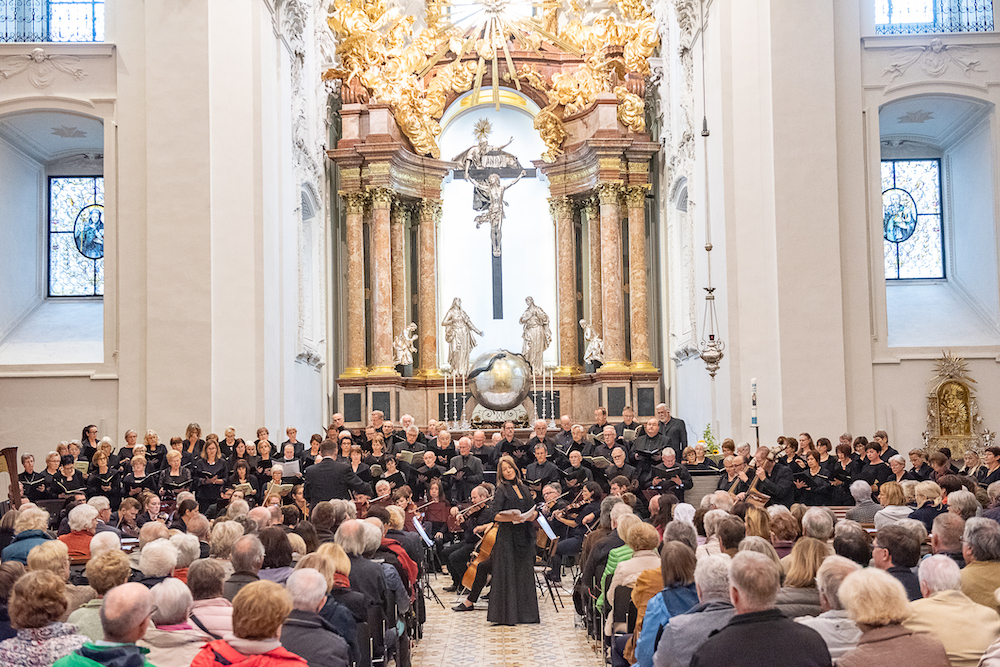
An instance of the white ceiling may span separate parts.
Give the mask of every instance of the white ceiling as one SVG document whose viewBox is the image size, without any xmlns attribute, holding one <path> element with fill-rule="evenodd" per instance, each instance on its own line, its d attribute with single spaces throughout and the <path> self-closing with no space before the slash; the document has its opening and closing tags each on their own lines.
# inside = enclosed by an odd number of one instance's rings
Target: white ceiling
<svg viewBox="0 0 1000 667">
<path fill-rule="evenodd" d="M 12 114 L 0 117 L 0 136 L 13 145 L 43 164 L 83 155 L 103 154 L 103 123 L 96 118 L 59 111 L 35 111 Z"/>
<path fill-rule="evenodd" d="M 892 102 L 882 107 L 879 113 L 880 137 L 883 142 L 889 140 L 898 141 L 921 142 L 941 150 L 960 137 L 986 113 L 987 104 L 972 99 L 947 96 L 921 96 Z"/>
</svg>

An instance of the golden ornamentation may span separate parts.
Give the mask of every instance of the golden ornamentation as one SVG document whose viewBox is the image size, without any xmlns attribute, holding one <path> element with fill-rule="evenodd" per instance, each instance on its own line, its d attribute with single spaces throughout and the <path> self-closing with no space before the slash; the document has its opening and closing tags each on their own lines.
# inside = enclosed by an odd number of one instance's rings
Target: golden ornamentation
<svg viewBox="0 0 1000 667">
<path fill-rule="evenodd" d="M 347 214 L 359 215 L 363 214 L 367 197 L 366 193 L 360 192 L 339 192 L 344 201 Z"/>
<path fill-rule="evenodd" d="M 625 189 L 625 196 L 628 209 L 644 208 L 646 195 L 650 188 L 648 184 L 643 185 L 630 186 Z"/>
<path fill-rule="evenodd" d="M 390 188 L 378 187 L 368 189 L 373 208 L 378 209 L 386 209 L 390 208 L 393 202 L 395 195 L 394 191 Z"/>
<path fill-rule="evenodd" d="M 546 107 L 540 111 L 536 116 L 533 123 L 534 128 L 539 131 L 540 136 L 545 144 L 546 150 L 541 156 L 543 160 L 550 163 L 554 162 L 563 151 L 560 147 L 566 136 L 562 121 Z"/>
<path fill-rule="evenodd" d="M 550 213 L 554 223 L 559 220 L 571 217 L 573 212 L 573 203 L 568 197 L 553 197 L 549 199 Z"/>
<path fill-rule="evenodd" d="M 370 163 L 365 167 L 369 176 L 386 176 L 390 174 L 391 170 L 391 165 L 387 162 L 378 162 L 374 163 Z"/>
<path fill-rule="evenodd" d="M 628 173 L 647 174 L 649 171 L 649 162 L 644 162 L 630 161 L 628 164 Z"/>
<path fill-rule="evenodd" d="M 619 205 L 623 192 L 622 184 L 605 182 L 599 184 L 595 187 L 601 205 Z"/>
<path fill-rule="evenodd" d="M 984 427 L 972 386 L 976 381 L 968 375 L 968 367 L 966 361 L 947 352 L 936 363 L 936 375 L 931 381 L 932 387 L 927 396 L 927 429 L 924 433 L 924 450 L 929 453 L 945 446 L 951 448 L 954 457 L 960 458 L 965 451 L 970 449 L 981 454 L 983 449 L 994 444 L 995 434 Z"/>
<path fill-rule="evenodd" d="M 617 109 L 617 117 L 619 121 L 633 132 L 645 132 L 644 104 L 643 100 L 636 95 L 630 92 L 623 86 L 617 86 L 613 91 L 619 101 Z"/>
<path fill-rule="evenodd" d="M 619 157 L 610 157 L 608 158 L 599 158 L 598 163 L 599 170 L 612 170 L 610 169 L 621 171 L 622 161 Z"/>
<path fill-rule="evenodd" d="M 402 15 L 400 7 L 391 5 L 389 0 L 335 0 L 327 23 L 336 36 L 340 66 L 323 72 L 323 80 L 341 79 L 347 87 L 356 79 L 367 91 L 369 102 L 386 104 L 417 154 L 439 158 L 440 119 L 450 95 L 473 89 L 478 93 L 489 60 L 495 104 L 499 104 L 498 87 L 501 78 L 511 82 L 520 90 L 522 81 L 545 93 L 549 102 L 534 123 L 547 147 L 542 159 L 551 162 L 557 158 L 566 135 L 561 119 L 581 112 L 593 105 L 598 93 L 611 90 L 612 82 L 624 81 L 631 71 L 643 77 L 649 73 L 648 59 L 660 44 L 656 24 L 644 0 L 614 0 L 621 18 L 607 12 L 585 25 L 582 4 L 571 0 L 566 23 L 558 34 L 560 3 L 544 3 L 541 21 L 513 19 L 486 3 L 486 16 L 482 24 L 466 31 L 447 23 L 444 10 L 449 0 L 426 0 L 425 28 L 414 34 L 414 16 Z M 575 72 L 558 71 L 551 78 L 551 83 L 532 66 L 516 62 L 510 46 L 538 53 L 543 41 L 584 59 Z M 634 132 L 642 131 L 643 106 L 641 98 L 619 96 L 619 116 Z M 621 47 L 622 57 L 607 58 L 608 47 Z M 500 77 L 500 62 L 506 64 L 506 72 Z M 439 64 L 446 57 L 450 62 Z"/>
</svg>

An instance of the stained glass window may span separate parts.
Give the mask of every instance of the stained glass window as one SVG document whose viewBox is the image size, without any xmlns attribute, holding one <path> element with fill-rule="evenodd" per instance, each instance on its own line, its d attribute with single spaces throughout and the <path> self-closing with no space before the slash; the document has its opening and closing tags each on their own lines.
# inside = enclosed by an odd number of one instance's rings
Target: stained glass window
<svg viewBox="0 0 1000 667">
<path fill-rule="evenodd" d="M 918 160 L 884 160 L 881 167 L 885 277 L 890 280 L 901 279 L 932 279 L 945 277 L 943 246 L 940 165 L 937 159 Z"/>
<path fill-rule="evenodd" d="M 51 177 L 49 181 L 49 296 L 58 297 L 102 296 L 104 292 L 104 177 Z"/>
</svg>

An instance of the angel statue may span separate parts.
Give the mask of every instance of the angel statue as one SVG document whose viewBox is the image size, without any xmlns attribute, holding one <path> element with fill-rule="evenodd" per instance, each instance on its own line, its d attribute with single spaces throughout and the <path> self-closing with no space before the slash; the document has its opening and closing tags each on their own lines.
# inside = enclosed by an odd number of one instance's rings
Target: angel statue
<svg viewBox="0 0 1000 667">
<path fill-rule="evenodd" d="M 582 318 L 579 323 L 583 330 L 584 339 L 587 344 L 585 350 L 584 361 L 592 363 L 597 362 L 603 363 L 604 359 L 603 341 L 592 325 Z"/>
<path fill-rule="evenodd" d="M 413 364 L 413 354 L 417 351 L 413 344 L 417 337 L 415 333 L 417 325 L 411 322 L 402 332 L 393 339 L 394 364 L 404 366 Z"/>
<path fill-rule="evenodd" d="M 460 298 L 455 298 L 441 323 L 445 330 L 445 338 L 449 346 L 448 362 L 454 372 L 464 376 L 469 374 L 470 366 L 470 354 L 476 343 L 473 334 L 482 336 L 483 332 L 477 329 L 472 323 L 467 313 L 462 309 Z"/>
<path fill-rule="evenodd" d="M 545 312 L 535 304 L 532 297 L 528 296 L 526 300 L 527 308 L 520 318 L 519 322 L 524 325 L 522 354 L 529 363 L 532 369 L 532 373 L 539 373 L 543 371 L 543 354 L 551 343 L 551 332 L 549 326 L 549 318 Z"/>
</svg>

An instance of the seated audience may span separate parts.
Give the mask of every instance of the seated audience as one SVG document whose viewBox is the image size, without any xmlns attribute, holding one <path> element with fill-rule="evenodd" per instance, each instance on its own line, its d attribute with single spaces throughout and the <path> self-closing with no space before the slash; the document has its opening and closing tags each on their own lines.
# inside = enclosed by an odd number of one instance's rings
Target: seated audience
<svg viewBox="0 0 1000 667">
<path fill-rule="evenodd" d="M 877 530 L 909 517 L 913 513 L 913 508 L 907 505 L 904 487 L 896 482 L 886 482 L 879 488 L 879 500 L 882 507 L 874 516 L 874 525 Z"/>
<path fill-rule="evenodd" d="M 966 566 L 961 572 L 962 592 L 975 602 L 1000 612 L 1000 605 L 994 594 L 1000 583 L 1000 524 L 990 519 L 980 518 L 973 518 L 966 521 L 963 537 L 962 551 Z"/>
<path fill-rule="evenodd" d="M 610 585 L 607 586 L 607 599 L 609 610 L 605 631 L 609 635 L 613 633 L 614 602 L 617 590 L 619 586 L 633 587 L 636 580 L 643 571 L 660 566 L 660 557 L 656 551 L 659 541 L 658 533 L 653 526 L 640 522 L 636 516 L 636 523 L 629 528 L 626 534 L 626 546 L 632 550 L 631 557 L 617 565 L 613 572 Z"/>
<path fill-rule="evenodd" d="M 198 539 L 199 545 L 199 558 L 205 559 L 210 557 L 211 525 L 204 515 L 199 514 L 186 522 L 187 532 L 193 535 Z"/>
<path fill-rule="evenodd" d="M 32 549 L 28 556 L 28 571 L 35 571 L 45 570 L 57 575 L 66 583 L 64 590 L 66 596 L 67 608 L 60 620 L 65 621 L 69 615 L 87 601 L 93 598 L 96 593 L 92 587 L 85 585 L 74 585 L 68 583 L 70 575 L 70 562 L 66 545 L 58 540 L 52 540 L 38 545 Z"/>
<path fill-rule="evenodd" d="M 0 663 L 7 665 L 50 665 L 84 645 L 86 637 L 76 633 L 75 626 L 60 621 L 65 617 L 67 605 L 64 579 L 49 571 L 40 570 L 29 572 L 15 582 L 8 606 L 12 627 L 17 630 L 17 636 L 0 642 Z"/>
<path fill-rule="evenodd" d="M 279 640 L 280 628 L 293 609 L 291 597 L 281 585 L 268 581 L 255 581 L 242 588 L 233 600 L 233 633 L 224 639 L 215 640 L 206 645 L 191 663 L 191 667 L 207 667 L 222 663 L 236 664 L 248 660 L 248 656 L 256 656 L 255 663 L 262 666 L 307 665 L 307 661 L 283 648 Z"/>
<path fill-rule="evenodd" d="M 346 555 L 338 545 L 330 543 L 321 546 L 321 551 L 308 555 L 299 562 L 295 569 L 313 569 L 321 574 L 325 581 L 326 601 L 318 613 L 334 632 L 347 642 L 349 658 L 351 662 L 356 662 L 361 657 L 359 642 L 363 640 L 358 635 L 358 624 L 368 622 L 369 603 L 363 594 L 348 590 L 349 595 L 360 596 L 357 607 L 353 608 L 347 606 L 344 596 L 336 597 L 332 594 L 337 576 L 337 567 L 334 562 L 335 552 L 339 549 L 339 555 L 350 564 Z"/>
<path fill-rule="evenodd" d="M 121 551 L 121 540 L 115 532 L 110 531 L 100 531 L 91 538 L 89 546 L 90 550 L 90 558 L 92 559 L 108 551 Z"/>
<path fill-rule="evenodd" d="M 961 592 L 961 574 L 959 566 L 951 559 L 943 555 L 933 555 L 923 560 L 919 567 L 919 579 L 923 598 L 912 602 L 910 606 L 911 614 L 903 623 L 906 628 L 914 632 L 926 633 L 938 639 L 944 646 L 952 667 L 976 667 L 980 658 L 989 646 L 1000 637 L 1000 615 L 994 610 L 974 602 Z"/>
<path fill-rule="evenodd" d="M 782 613 L 790 618 L 819 615 L 821 611 L 821 602 L 816 579 L 820 567 L 829 553 L 826 544 L 812 537 L 802 537 L 794 546 L 788 558 L 786 574 L 783 585 L 778 594 L 775 605 Z"/>
<path fill-rule="evenodd" d="M 956 514 L 964 520 L 975 517 L 980 515 L 982 508 L 975 496 L 972 492 L 964 489 L 960 489 L 949 493 L 947 497 L 947 508 L 949 512 Z"/>
<path fill-rule="evenodd" d="M 216 523 L 211 532 L 210 553 L 210 558 L 217 561 L 222 565 L 227 577 L 233 573 L 233 566 L 230 560 L 233 547 L 238 539 L 243 538 L 244 531 L 241 525 L 233 521 L 224 521 Z"/>
<path fill-rule="evenodd" d="M 920 586 L 916 574 L 912 571 L 917 565 L 920 555 L 920 544 L 914 535 L 904 527 L 897 525 L 889 525 L 878 532 L 873 547 L 873 559 L 872 564 L 877 568 L 885 571 L 898 580 L 903 585 L 909 600 L 915 600 L 921 597 Z"/>
<path fill-rule="evenodd" d="M 660 594 L 654 596 L 647 604 L 642 627 L 635 649 L 636 662 L 642 667 L 653 667 L 653 655 L 657 647 L 657 639 L 672 617 L 685 613 L 699 603 L 694 578 L 697 559 L 692 549 L 688 545 L 672 541 L 663 543 L 661 550 L 660 569 L 664 588 Z"/>
<path fill-rule="evenodd" d="M 26 566 L 28 553 L 38 544 L 55 539 L 47 532 L 50 518 L 49 513 L 36 507 L 20 511 L 14 525 L 14 537 L 12 542 L 0 552 L 0 559 L 4 562 L 14 560 Z"/>
<path fill-rule="evenodd" d="M 325 667 L 347 667 L 349 660 L 348 644 L 318 612 L 327 604 L 326 588 L 328 583 L 322 573 L 310 568 L 298 569 L 287 578 L 286 588 L 292 599 L 293 607 L 282 627 L 280 638 L 282 646 L 305 659 L 310 666 Z"/>
<path fill-rule="evenodd" d="M 223 596 L 225 573 L 220 562 L 214 559 L 201 559 L 192 563 L 188 570 L 187 584 L 192 594 L 193 601 L 189 619 L 193 625 L 215 639 L 219 639 L 232 632 L 232 603 Z"/>
<path fill-rule="evenodd" d="M 260 580 L 258 573 L 261 568 L 265 554 L 264 547 L 257 535 L 245 535 L 235 542 L 230 559 L 234 570 L 233 574 L 229 576 L 224 585 L 223 593 L 225 598 L 232 601 L 240 590 L 250 583 Z"/>
<path fill-rule="evenodd" d="M 857 647 L 844 653 L 837 662 L 837 667 L 865 667 L 887 665 L 904 665 L 908 667 L 950 667 L 948 657 L 940 641 L 926 634 L 914 633 L 901 624 L 908 618 L 910 608 L 906 591 L 897 579 L 878 568 L 865 568 L 848 575 L 842 583 L 838 594 L 850 618 L 855 621 L 862 633 Z"/>
<path fill-rule="evenodd" d="M 68 521 L 71 532 L 59 536 L 58 539 L 67 545 L 70 558 L 90 558 L 90 541 L 96 532 L 98 517 L 98 510 L 88 504 L 80 504 L 69 511 Z"/>
<path fill-rule="evenodd" d="M 80 634 L 84 635 L 92 642 L 100 641 L 104 636 L 99 615 L 104 596 L 113 588 L 127 582 L 131 574 L 128 557 L 121 551 L 116 550 L 104 552 L 91 558 L 87 564 L 85 572 L 90 586 L 97 596 L 82 605 L 68 616 L 68 622 L 76 626 Z"/>
<path fill-rule="evenodd" d="M 760 665 L 774 664 L 775 651 L 779 649 L 783 664 L 805 667 L 830 667 L 831 660 L 823 638 L 815 631 L 789 619 L 774 607 L 780 584 L 781 571 L 767 556 L 751 551 L 741 551 L 733 558 L 730 570 L 730 597 L 736 612 L 726 625 L 712 635 L 694 652 L 690 665 L 696 667 L 720 665 L 756 667 Z"/>
<path fill-rule="evenodd" d="M 714 632 L 725 626 L 735 613 L 729 594 L 729 571 L 731 558 L 724 554 L 717 554 L 698 559 L 694 575 L 699 602 L 685 613 L 675 616 L 665 625 L 654 655 L 654 667 L 686 667 L 690 664 L 693 653 Z"/>
<path fill-rule="evenodd" d="M 55 667 L 79 667 L 95 665 L 103 665 L 107 667 L 143 666 L 152 667 L 144 658 L 145 650 L 135 645 L 145 635 L 151 617 L 155 610 L 149 589 L 135 582 L 113 588 L 106 594 L 100 612 L 104 638 L 99 642 L 87 643 L 70 655 L 57 662 Z"/>
<path fill-rule="evenodd" d="M 17 633 L 11 624 L 8 608 L 9 599 L 16 581 L 24 575 L 26 570 L 22 564 L 16 561 L 10 561 L 0 565 L 0 641 L 14 637 Z"/>
<path fill-rule="evenodd" d="M 800 534 L 800 526 L 793 516 L 786 511 L 777 513 L 770 517 L 770 526 L 771 532 L 770 539 L 779 557 L 783 558 L 789 555 L 794 545 Z"/>
<path fill-rule="evenodd" d="M 872 557 L 872 548 L 866 536 L 860 536 L 852 534 L 837 535 L 833 542 L 833 548 L 835 554 L 849 559 L 864 567 L 868 566 Z"/>
<path fill-rule="evenodd" d="M 134 578 L 134 580 L 150 588 L 170 577 L 177 564 L 178 555 L 177 548 L 167 539 L 161 538 L 153 541 L 143 547 L 140 554 L 139 565 L 140 576 Z"/>
<path fill-rule="evenodd" d="M 945 555 L 955 561 L 959 568 L 964 568 L 966 564 L 962 552 L 962 540 L 965 522 L 961 517 L 949 511 L 938 516 L 934 520 L 930 540 L 931 553 Z"/>
<path fill-rule="evenodd" d="M 838 597 L 840 585 L 848 575 L 861 569 L 859 564 L 840 556 L 830 556 L 825 559 L 817 572 L 816 581 L 820 599 L 821 613 L 817 616 L 800 616 L 795 621 L 813 629 L 823 637 L 831 657 L 836 662 L 845 652 L 854 648 L 860 639 L 861 633 L 856 623 L 849 618 Z"/>
<path fill-rule="evenodd" d="M 189 620 L 193 599 L 188 587 L 178 579 L 168 578 L 150 589 L 155 607 L 151 620 L 154 626 L 147 630 L 144 637 L 137 644 L 150 650 L 146 657 L 148 662 L 157 667 L 188 667 L 205 643 L 212 641 L 212 637 L 192 625 Z"/>
<path fill-rule="evenodd" d="M 910 518 L 922 521 L 929 533 L 932 528 L 933 520 L 937 515 L 947 511 L 947 507 L 942 504 L 942 491 L 940 486 L 932 481 L 921 481 L 915 488 L 915 496 L 917 508 L 911 513 Z"/>
<path fill-rule="evenodd" d="M 291 543 L 288 536 L 282 528 L 277 526 L 271 526 L 261 531 L 258 536 L 264 548 L 264 558 L 261 568 L 258 573 L 258 578 L 273 581 L 283 585 L 293 571 L 293 553 Z"/>
<path fill-rule="evenodd" d="M 850 486 L 850 493 L 855 503 L 854 507 L 850 508 L 846 513 L 846 519 L 852 520 L 864 524 L 869 524 L 874 523 L 874 518 L 877 512 L 883 509 L 882 505 L 875 503 L 872 499 L 872 490 L 870 484 L 863 480 L 856 480 Z"/>
</svg>

